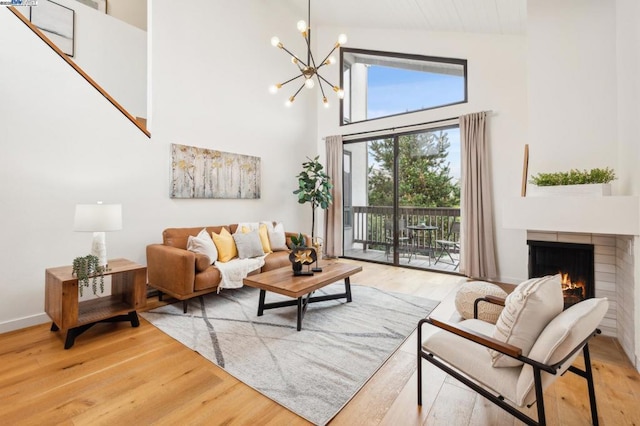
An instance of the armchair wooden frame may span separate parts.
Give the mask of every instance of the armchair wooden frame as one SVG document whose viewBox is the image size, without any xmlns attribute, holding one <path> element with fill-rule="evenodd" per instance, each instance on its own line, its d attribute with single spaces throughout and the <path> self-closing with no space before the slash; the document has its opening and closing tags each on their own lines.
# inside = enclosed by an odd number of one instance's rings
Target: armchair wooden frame
<svg viewBox="0 0 640 426">
<path fill-rule="evenodd" d="M 544 364 L 524 356 L 521 349 L 464 327 L 458 326 L 450 322 L 442 321 L 430 317 L 419 321 L 417 339 L 417 349 L 418 405 L 422 405 L 422 359 L 424 359 L 442 370 L 528 425 L 546 425 L 542 381 L 542 371 L 556 375 L 565 363 L 578 351 L 582 349 L 586 369 L 582 370 L 572 365 L 568 370 L 586 379 L 588 388 L 593 426 L 598 426 L 598 419 L 595 392 L 588 343 L 589 339 L 600 333 L 600 329 L 595 329 L 591 334 L 574 348 L 568 355 L 558 362 L 553 364 Z M 504 396 L 496 395 L 461 372 L 438 359 L 436 355 L 423 349 L 422 344 L 422 328 L 424 324 L 429 324 L 457 335 L 461 337 L 514 358 L 532 367 L 533 371 L 538 421 L 506 402 Z M 504 306 L 504 299 L 493 296 L 486 296 L 475 301 L 474 315 L 477 319 L 477 305 L 481 302 L 497 303 Z"/>
</svg>

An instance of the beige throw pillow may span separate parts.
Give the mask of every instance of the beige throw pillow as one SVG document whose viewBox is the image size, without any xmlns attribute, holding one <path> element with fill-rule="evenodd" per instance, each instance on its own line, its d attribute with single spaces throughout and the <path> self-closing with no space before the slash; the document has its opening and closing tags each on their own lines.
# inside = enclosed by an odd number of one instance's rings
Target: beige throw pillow
<svg viewBox="0 0 640 426">
<path fill-rule="evenodd" d="M 522 349 L 522 355 L 527 356 L 533 345 L 542 331 L 550 321 L 563 311 L 563 297 L 562 293 L 560 275 L 530 279 L 518 285 L 512 293 L 507 296 L 504 307 L 498 319 L 493 335 L 496 339 Z M 497 367 L 514 367 L 522 365 L 522 362 L 496 351 L 489 350 L 492 358 L 492 366 Z"/>
<path fill-rule="evenodd" d="M 187 250 L 208 256 L 211 264 L 215 263 L 218 258 L 218 252 L 216 247 L 211 237 L 205 228 L 196 236 L 188 236 Z"/>
</svg>

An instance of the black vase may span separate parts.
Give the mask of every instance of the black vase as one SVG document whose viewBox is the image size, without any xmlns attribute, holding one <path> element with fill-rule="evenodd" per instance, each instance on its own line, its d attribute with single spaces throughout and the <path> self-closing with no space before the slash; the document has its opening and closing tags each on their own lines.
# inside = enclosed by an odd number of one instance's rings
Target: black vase
<svg viewBox="0 0 640 426">
<path fill-rule="evenodd" d="M 294 247 L 289 255 L 289 259 L 292 264 L 292 268 L 294 276 L 307 275 L 313 275 L 313 272 L 310 270 L 309 265 L 316 261 L 317 257 L 315 249 L 308 247 Z M 305 264 L 308 267 L 304 268 Z"/>
</svg>

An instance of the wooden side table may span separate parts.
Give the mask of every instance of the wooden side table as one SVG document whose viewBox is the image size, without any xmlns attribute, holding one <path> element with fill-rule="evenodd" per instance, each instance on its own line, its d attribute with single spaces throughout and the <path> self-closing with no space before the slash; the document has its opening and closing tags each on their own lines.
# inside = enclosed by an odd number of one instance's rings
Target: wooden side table
<svg viewBox="0 0 640 426">
<path fill-rule="evenodd" d="M 112 289 L 111 294 L 87 301 L 79 302 L 78 278 L 72 275 L 72 266 L 65 266 L 46 269 L 45 294 L 45 311 L 53 321 L 50 331 L 66 330 L 65 350 L 73 346 L 76 337 L 98 322 L 130 321 L 133 328 L 139 326 L 139 322 L 136 310 L 142 308 L 146 305 L 146 267 L 125 259 L 115 259 L 108 262 L 110 270 L 105 272 L 104 276 L 111 276 Z"/>
</svg>

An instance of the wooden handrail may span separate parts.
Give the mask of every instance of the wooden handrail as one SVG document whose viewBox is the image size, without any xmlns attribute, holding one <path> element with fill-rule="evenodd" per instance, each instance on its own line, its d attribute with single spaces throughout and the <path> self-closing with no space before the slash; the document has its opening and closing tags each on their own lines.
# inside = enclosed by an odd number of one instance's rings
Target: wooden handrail
<svg viewBox="0 0 640 426">
<path fill-rule="evenodd" d="M 112 97 L 97 83 L 73 61 L 45 35 L 23 15 L 14 7 L 11 6 L 7 8 L 16 16 L 63 59 L 91 85 L 99 92 L 113 105 L 130 121 L 143 132 L 149 139 L 151 136 L 150 132 L 123 107 Z"/>
</svg>

